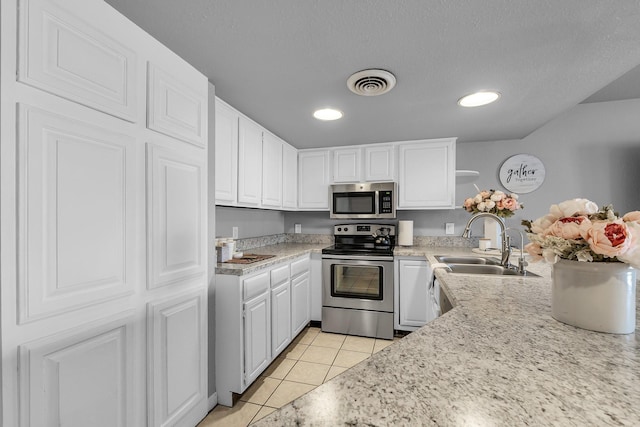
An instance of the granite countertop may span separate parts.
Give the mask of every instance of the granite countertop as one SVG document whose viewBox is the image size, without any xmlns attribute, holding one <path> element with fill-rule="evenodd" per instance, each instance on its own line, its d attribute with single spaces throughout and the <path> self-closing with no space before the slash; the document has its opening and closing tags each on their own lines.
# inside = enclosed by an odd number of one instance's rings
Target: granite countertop
<svg viewBox="0 0 640 427">
<path fill-rule="evenodd" d="M 259 426 L 313 425 L 318 426 L 355 425 L 380 426 L 396 425 L 485 426 L 544 425 L 640 425 L 640 346 L 637 339 L 639 329 L 628 335 L 602 334 L 569 326 L 552 319 L 550 308 L 550 265 L 533 262 L 528 268 L 542 277 L 500 277 L 451 274 L 442 269 L 436 269 L 436 275 L 454 306 L 452 310 L 255 424 Z M 434 264 L 436 254 L 469 255 L 470 249 L 422 247 L 398 248 L 396 256 L 425 256 Z"/>
<path fill-rule="evenodd" d="M 215 274 L 236 275 L 239 276 L 249 274 L 298 257 L 310 253 L 320 253 L 323 247 L 329 246 L 325 245 L 308 243 L 282 243 L 271 245 L 250 249 L 244 250 L 245 253 L 271 255 L 275 255 L 275 257 L 249 264 L 217 263 Z"/>
</svg>

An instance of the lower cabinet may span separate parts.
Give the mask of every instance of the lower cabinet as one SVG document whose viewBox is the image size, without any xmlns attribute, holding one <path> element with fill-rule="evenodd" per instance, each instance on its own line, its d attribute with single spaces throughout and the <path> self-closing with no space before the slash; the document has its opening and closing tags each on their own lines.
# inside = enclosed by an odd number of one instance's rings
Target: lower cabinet
<svg viewBox="0 0 640 427">
<path fill-rule="evenodd" d="M 395 319 L 395 329 L 409 331 L 415 330 L 433 320 L 434 316 L 430 307 L 430 301 L 431 297 L 429 287 L 432 275 L 432 270 L 429 264 L 424 258 L 406 259 L 396 259 L 395 264 L 396 276 L 396 291 L 394 315 Z"/>
<path fill-rule="evenodd" d="M 226 406 L 233 406 L 233 393 L 242 394 L 252 383 L 310 321 L 309 255 L 305 255 L 290 262 L 284 262 L 260 271 L 242 276 L 217 274 L 215 289 L 215 335 L 216 389 L 219 403 Z"/>
</svg>

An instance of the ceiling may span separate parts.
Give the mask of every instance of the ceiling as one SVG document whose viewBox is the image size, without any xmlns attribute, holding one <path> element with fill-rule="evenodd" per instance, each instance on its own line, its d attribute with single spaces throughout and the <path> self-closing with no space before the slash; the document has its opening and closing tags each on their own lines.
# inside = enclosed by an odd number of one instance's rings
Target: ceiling
<svg viewBox="0 0 640 427">
<path fill-rule="evenodd" d="M 455 136 L 462 142 L 520 139 L 580 102 L 597 102 L 640 97 L 640 1 L 612 1 L 592 0 L 485 0 L 463 1 L 437 0 L 105 0 L 206 75 L 215 86 L 219 97 L 298 148 L 306 148 Z M 364 97 L 350 93 L 345 80 L 356 71 L 372 67 L 389 70 L 397 77 L 397 87 L 382 96 Z M 487 89 L 500 91 L 500 101 L 478 108 L 460 108 L 456 102 L 464 94 Z M 320 122 L 312 117 L 313 110 L 329 106 L 343 110 L 345 118 L 332 122 Z"/>
</svg>

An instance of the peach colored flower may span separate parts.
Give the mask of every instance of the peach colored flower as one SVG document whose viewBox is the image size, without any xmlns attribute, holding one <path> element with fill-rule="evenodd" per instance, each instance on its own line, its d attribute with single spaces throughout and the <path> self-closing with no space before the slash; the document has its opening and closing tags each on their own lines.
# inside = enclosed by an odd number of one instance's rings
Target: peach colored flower
<svg viewBox="0 0 640 427">
<path fill-rule="evenodd" d="M 603 255 L 607 257 L 615 257 L 625 253 L 629 248 L 631 244 L 631 239 L 629 229 L 625 223 L 621 220 L 617 220 L 612 222 L 606 221 L 593 221 L 589 229 L 581 229 L 582 232 L 592 251 L 597 254 Z M 582 228 L 586 221 L 583 221 Z"/>
<path fill-rule="evenodd" d="M 629 248 L 625 253 L 618 255 L 618 259 L 623 262 L 630 264 L 634 268 L 640 269 L 640 222 L 628 222 L 627 226 L 629 230 L 631 242 Z"/>
<path fill-rule="evenodd" d="M 532 257 L 532 261 L 538 261 L 542 259 L 542 249 L 540 245 L 536 243 L 530 242 L 524 246 L 524 250 Z"/>
<path fill-rule="evenodd" d="M 631 211 L 633 212 L 629 212 L 622 217 L 623 221 L 628 222 L 640 222 L 640 211 Z"/>
<path fill-rule="evenodd" d="M 519 206 L 517 201 L 515 199 L 509 198 L 503 198 L 505 199 L 501 200 L 503 208 L 506 209 L 513 211 L 517 210 Z"/>
<path fill-rule="evenodd" d="M 478 194 L 480 195 L 482 199 L 486 199 L 490 197 L 491 195 L 491 193 L 489 191 L 483 190 Z"/>
<path fill-rule="evenodd" d="M 587 218 L 583 216 L 579 217 L 568 217 L 560 218 L 550 226 L 548 230 L 549 234 L 566 239 L 577 239 L 581 238 L 581 231 L 580 226 L 583 221 L 587 220 Z"/>
</svg>

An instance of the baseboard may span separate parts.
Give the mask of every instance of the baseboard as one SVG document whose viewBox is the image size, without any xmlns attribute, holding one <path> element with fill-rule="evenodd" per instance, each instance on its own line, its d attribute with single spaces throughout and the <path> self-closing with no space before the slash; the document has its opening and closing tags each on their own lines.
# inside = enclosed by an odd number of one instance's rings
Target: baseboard
<svg viewBox="0 0 640 427">
<path fill-rule="evenodd" d="M 217 392 L 214 392 L 210 397 L 209 395 L 208 401 L 209 407 L 209 411 L 210 411 L 217 405 L 218 401 L 217 396 Z"/>
<path fill-rule="evenodd" d="M 310 326 L 313 327 L 321 328 L 321 321 L 310 320 Z"/>
</svg>

